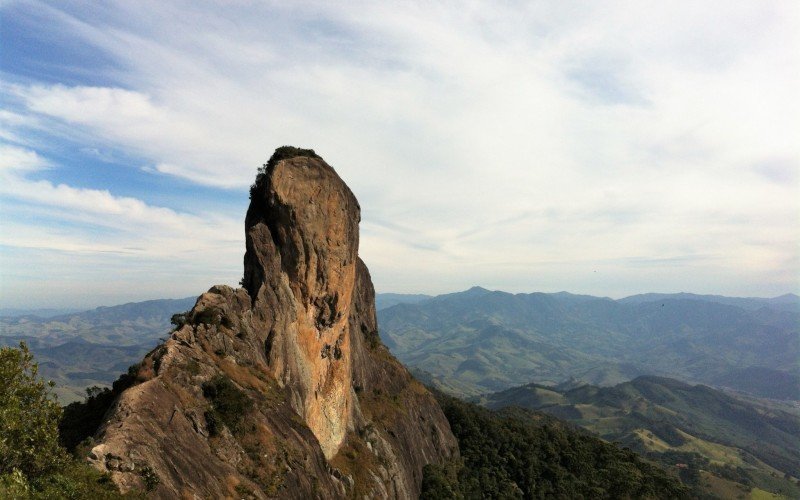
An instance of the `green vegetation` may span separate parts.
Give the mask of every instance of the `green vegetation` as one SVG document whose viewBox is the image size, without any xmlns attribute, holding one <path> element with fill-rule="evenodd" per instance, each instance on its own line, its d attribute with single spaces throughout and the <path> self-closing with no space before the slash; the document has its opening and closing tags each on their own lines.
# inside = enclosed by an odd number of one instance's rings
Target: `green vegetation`
<svg viewBox="0 0 800 500">
<path fill-rule="evenodd" d="M 188 318 L 190 311 L 185 311 L 187 312 L 173 314 L 170 319 L 170 323 L 174 326 L 175 330 L 177 330 L 181 328 L 188 322 Z"/>
<path fill-rule="evenodd" d="M 200 366 L 199 362 L 195 359 L 191 359 L 187 362 L 186 369 L 187 373 L 192 376 L 197 376 L 200 372 Z"/>
<path fill-rule="evenodd" d="M 518 408 L 495 412 L 470 403 L 439 394 L 438 398 L 460 447 L 461 461 L 441 466 L 426 466 L 421 499 L 480 498 L 683 498 L 689 496 L 689 489 L 659 468 L 647 462 L 630 450 L 622 449 L 542 414 Z"/>
<path fill-rule="evenodd" d="M 640 377 L 632 381 L 608 388 L 584 386 L 569 390 L 561 390 L 532 384 L 481 397 L 477 400 L 492 409 L 516 405 L 539 410 L 581 426 L 610 441 L 618 442 L 667 467 L 679 468 L 683 482 L 714 493 L 716 488 L 742 486 L 736 491 L 748 491 L 754 487 L 795 498 L 800 496 L 796 480 L 800 470 L 800 417 L 786 412 L 749 403 L 702 385 L 694 386 L 670 379 L 655 377 Z M 723 496 L 724 490 L 715 493 Z"/>
<path fill-rule="evenodd" d="M 61 444 L 70 451 L 74 451 L 78 445 L 95 433 L 102 423 L 104 416 L 112 404 L 123 391 L 141 381 L 138 376 L 140 365 L 129 366 L 127 373 L 122 374 L 112 385 L 111 389 L 94 386 L 86 390 L 86 397 L 83 402 L 72 402 L 64 408 L 63 415 L 58 424 Z"/>
<path fill-rule="evenodd" d="M 221 325 L 225 327 L 230 328 L 232 324 L 230 319 L 225 315 L 223 310 L 217 307 L 211 306 L 195 312 L 191 317 L 185 318 L 192 324 L 197 325 L 201 324 L 217 326 Z"/>
<path fill-rule="evenodd" d="M 141 468 L 139 472 L 143 479 L 147 491 L 152 491 L 159 484 L 160 480 L 158 476 L 150 466 L 146 466 Z"/>
<path fill-rule="evenodd" d="M 245 415 L 253 406 L 253 401 L 232 382 L 230 378 L 224 375 L 218 375 L 209 381 L 204 383 L 202 387 L 204 396 L 211 401 L 212 408 L 205 413 L 209 431 L 213 435 L 217 435 L 221 430 L 219 425 L 224 425 L 234 434 L 238 433 L 241 429 L 242 420 Z"/>
<path fill-rule="evenodd" d="M 315 153 L 313 149 L 306 149 L 289 146 L 282 146 L 277 148 L 269 159 L 267 163 L 259 167 L 255 182 L 250 189 L 250 198 L 253 199 L 255 191 L 263 186 L 263 182 L 278 162 L 297 157 L 308 157 L 321 159 L 321 157 Z"/>
<path fill-rule="evenodd" d="M 259 168 L 259 173 L 265 174 L 275 167 L 276 164 L 281 161 L 297 157 L 308 157 L 320 159 L 322 158 L 312 149 L 306 149 L 285 145 L 277 148 L 273 153 L 266 164 Z"/>
<path fill-rule="evenodd" d="M 61 408 L 50 391 L 51 385 L 41 380 L 38 374 L 38 367 L 26 345 L 22 343 L 18 348 L 0 347 L 0 379 L 3 383 L 0 387 L 0 498 L 29 499 L 109 499 L 122 497 L 108 478 L 69 455 L 66 450 L 59 445 L 58 424 L 61 417 Z"/>
<path fill-rule="evenodd" d="M 17 471 L 27 477 L 41 476 L 52 472 L 60 467 L 64 458 L 58 442 L 58 431 L 57 426 L 61 413 L 61 408 L 48 390 L 51 385 L 47 384 L 38 377 L 38 366 L 33 363 L 33 357 L 25 344 L 21 343 L 18 349 L 4 348 L 0 349 L 0 380 L 4 381 L 0 389 L 0 469 L 0 473 L 7 474 Z"/>
</svg>

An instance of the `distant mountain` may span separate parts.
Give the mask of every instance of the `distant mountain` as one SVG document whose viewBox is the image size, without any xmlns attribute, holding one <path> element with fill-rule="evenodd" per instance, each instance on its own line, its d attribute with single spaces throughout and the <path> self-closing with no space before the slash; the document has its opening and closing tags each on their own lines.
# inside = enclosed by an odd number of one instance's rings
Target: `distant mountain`
<svg viewBox="0 0 800 500">
<path fill-rule="evenodd" d="M 140 360 L 144 354 L 155 346 L 159 340 L 169 334 L 171 315 L 190 309 L 196 301 L 195 297 L 180 299 L 164 299 L 97 308 L 93 310 L 50 317 L 22 316 L 0 318 L 0 345 L 15 345 L 24 340 L 31 349 L 40 365 L 40 369 L 43 376 L 56 382 L 56 392 L 61 403 L 67 403 L 84 398 L 84 388 L 95 385 L 107 386 L 130 365 Z"/>
<path fill-rule="evenodd" d="M 160 299 L 129 303 L 113 306 L 102 306 L 88 311 L 51 318 L 55 320 L 68 321 L 75 318 L 89 322 L 115 324 L 120 322 L 153 321 L 168 321 L 174 312 L 182 312 L 191 309 L 198 297 L 189 297 L 180 299 Z"/>
<path fill-rule="evenodd" d="M 0 308 L 0 317 L 9 317 L 32 316 L 43 318 L 47 318 L 55 316 L 79 312 L 81 312 L 81 309 L 73 309 L 65 308 L 61 309 L 51 308 L 26 309 L 20 308 Z"/>
<path fill-rule="evenodd" d="M 13 336 L 39 338 L 49 344 L 77 338 L 93 342 L 127 345 L 138 344 L 144 339 L 163 333 L 161 329 L 168 325 L 172 314 L 190 309 L 194 304 L 196 297 L 178 299 L 162 299 L 131 303 L 107 307 L 101 307 L 91 310 L 48 317 L 34 317 L 30 315 L 0 318 L 0 336 L 5 337 Z M 159 334 L 152 331 L 159 330 Z"/>
<path fill-rule="evenodd" d="M 800 474 L 800 417 L 773 408 L 748 403 L 706 386 L 686 384 L 673 379 L 654 377 L 640 377 L 631 381 L 611 387 L 584 386 L 565 391 L 535 384 L 531 384 L 476 398 L 478 402 L 493 409 L 517 406 L 541 411 L 584 427 L 611 441 L 617 442 L 667 466 L 681 463 L 696 475 L 693 479 L 719 495 L 720 482 L 734 482 L 746 489 L 754 486 L 767 491 L 778 492 L 790 498 L 800 498 L 800 487 L 796 484 Z"/>
<path fill-rule="evenodd" d="M 662 293 L 646 293 L 627 297 L 619 300 L 622 303 L 638 304 L 646 302 L 656 302 L 666 300 L 692 300 L 712 302 L 740 307 L 744 309 L 753 311 L 763 307 L 794 312 L 800 312 L 800 296 L 791 293 L 773 298 L 753 298 L 728 297 L 717 295 L 702 295 L 687 293 L 661 294 Z"/>
<path fill-rule="evenodd" d="M 719 387 L 724 387 L 772 399 L 783 400 L 798 400 L 798 388 L 800 388 L 800 375 L 761 366 L 752 366 L 739 369 L 734 369 L 711 379 L 711 383 Z"/>
<path fill-rule="evenodd" d="M 611 385 L 649 374 L 675 377 L 683 380 L 713 384 L 768 397 L 800 400 L 800 314 L 782 308 L 791 298 L 768 299 L 756 309 L 696 298 L 648 295 L 616 301 L 611 299 L 562 293 L 512 294 L 475 287 L 464 292 L 442 295 L 414 304 L 398 304 L 379 311 L 380 333 L 385 343 L 404 363 L 430 373 L 433 385 L 456 394 L 471 395 L 502 390 L 526 382 L 557 384 L 572 378 L 584 383 Z"/>
<path fill-rule="evenodd" d="M 376 309 L 379 310 L 387 308 L 397 304 L 406 303 L 418 303 L 433 297 L 429 295 L 419 294 L 407 294 L 385 293 L 378 293 L 376 296 Z"/>
</svg>

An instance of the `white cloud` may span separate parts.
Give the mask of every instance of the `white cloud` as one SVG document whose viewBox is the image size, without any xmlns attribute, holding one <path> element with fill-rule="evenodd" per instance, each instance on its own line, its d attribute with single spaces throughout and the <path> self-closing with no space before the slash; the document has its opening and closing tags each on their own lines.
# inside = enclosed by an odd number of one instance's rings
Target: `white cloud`
<svg viewBox="0 0 800 500">
<path fill-rule="evenodd" d="M 28 172 L 42 169 L 48 166 L 48 162 L 34 151 L 32 151 L 17 147 L 0 145 L 0 173 L 7 181 L 10 177 L 10 173 Z"/>
<path fill-rule="evenodd" d="M 136 198 L 113 196 L 110 192 L 103 190 L 76 188 L 64 184 L 54 185 L 47 181 L 32 181 L 27 179 L 24 174 L 41 169 L 50 163 L 34 152 L 17 147 L 0 145 L 0 177 L 3 181 L 0 193 L 8 197 L 20 199 L 24 201 L 66 210 L 90 217 L 95 224 L 102 225 L 108 224 L 118 229 L 128 228 L 135 231 L 145 225 L 149 228 L 161 228 L 167 231 L 178 231 L 182 228 L 191 227 L 193 231 L 207 228 L 209 224 L 214 222 L 215 216 L 200 216 L 178 213 L 171 209 L 149 205 Z M 224 228 L 208 228 L 209 232 Z"/>
<path fill-rule="evenodd" d="M 8 145 L 0 145 L 0 199 L 3 203 L 4 216 L 0 221 L 0 232 L 3 236 L 2 270 L 14 294 L 41 294 L 46 296 L 54 291 L 46 287 L 49 279 L 58 281 L 65 273 L 75 275 L 78 261 L 93 257 L 98 261 L 79 268 L 88 274 L 96 274 L 100 267 L 107 273 L 94 284 L 75 277 L 74 290 L 96 287 L 106 280 L 114 280 L 130 265 L 140 266 L 143 271 L 152 265 L 177 272 L 178 283 L 159 280 L 167 294 L 189 294 L 187 286 L 197 286 L 197 278 L 185 278 L 186 264 L 227 282 L 234 281 L 239 272 L 243 236 L 240 222 L 205 213 L 197 214 L 180 213 L 168 208 L 149 205 L 136 198 L 115 196 L 107 191 L 74 187 L 63 184 L 55 185 L 47 181 L 28 179 L 29 175 L 52 164 L 32 151 Z M 72 264 L 64 266 L 62 255 L 67 255 Z M 96 302 L 97 289 L 88 291 Z M 142 298 L 141 290 L 127 293 Z M 28 255 L 28 262 L 20 262 L 20 255 Z M 204 282 L 197 291 L 201 291 L 208 285 Z M 121 290 L 115 295 L 125 297 Z M 158 288 L 152 284 L 146 288 Z"/>
<path fill-rule="evenodd" d="M 104 53 L 116 63 L 107 76 L 119 84 L 105 87 L 14 83 L 15 115 L 50 127 L 54 122 L 151 161 L 150 170 L 209 186 L 243 189 L 274 147 L 286 143 L 316 148 L 341 174 L 361 199 L 364 219 L 362 249 L 379 289 L 445 291 L 480 283 L 516 290 L 561 289 L 603 294 L 640 292 L 653 289 L 772 294 L 797 288 L 800 137 L 800 13 L 789 2 L 549 3 L 520 4 L 477 1 L 331 4 L 323 2 L 262 3 L 162 2 L 70 6 L 37 4 L 37 14 L 52 27 Z M 45 192 L 67 203 L 106 206 L 136 216 L 136 203 L 105 193 L 27 183 L 29 198 Z M 599 266 L 621 283 L 594 281 Z M 13 124 L 0 129 L 21 136 Z"/>
</svg>

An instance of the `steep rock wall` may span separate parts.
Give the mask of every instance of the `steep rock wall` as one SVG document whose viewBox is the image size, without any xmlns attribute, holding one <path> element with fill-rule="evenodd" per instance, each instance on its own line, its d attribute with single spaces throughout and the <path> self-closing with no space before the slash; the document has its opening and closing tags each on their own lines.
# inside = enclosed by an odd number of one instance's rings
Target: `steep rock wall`
<svg viewBox="0 0 800 500">
<path fill-rule="evenodd" d="M 107 414 L 88 459 L 98 468 L 109 472 L 123 490 L 149 487 L 156 498 L 236 497 L 337 498 L 365 495 L 380 498 L 412 498 L 418 496 L 423 465 L 442 462 L 457 453 L 457 444 L 435 399 L 391 355 L 378 339 L 373 287 L 366 267 L 357 256 L 360 208 L 354 196 L 333 169 L 311 151 L 280 148 L 251 188 L 251 203 L 245 220 L 246 247 L 243 289 L 217 286 L 202 295 L 169 340 L 146 356 L 134 372 L 138 384 L 124 391 Z"/>
</svg>

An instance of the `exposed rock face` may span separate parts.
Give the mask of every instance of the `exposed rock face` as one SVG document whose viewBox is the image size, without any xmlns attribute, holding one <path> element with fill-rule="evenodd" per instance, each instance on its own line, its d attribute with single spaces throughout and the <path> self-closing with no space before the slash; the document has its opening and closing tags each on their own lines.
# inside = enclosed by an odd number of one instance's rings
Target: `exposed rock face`
<svg viewBox="0 0 800 500">
<path fill-rule="evenodd" d="M 122 490 L 149 486 L 157 498 L 242 497 L 334 498 L 356 496 L 410 498 L 418 496 L 423 465 L 443 462 L 458 451 L 447 421 L 434 399 L 378 341 L 373 289 L 367 268 L 357 256 L 360 208 L 354 196 L 333 169 L 311 151 L 280 148 L 251 189 L 251 204 L 247 214 L 244 289 L 216 286 L 200 297 L 183 325 L 144 359 L 135 374 L 140 383 L 123 392 L 99 429 L 89 458 L 100 470 L 108 470 Z"/>
<path fill-rule="evenodd" d="M 344 440 L 353 409 L 350 342 L 348 333 L 349 315 L 355 282 L 360 209 L 354 196 L 334 171 L 321 158 L 297 157 L 279 162 L 257 181 L 246 219 L 247 247 L 244 282 L 254 301 L 254 310 L 269 313 L 259 317 L 258 329 L 267 332 L 265 358 L 272 375 L 291 391 L 292 404 L 318 439 L 326 458 L 332 458 Z"/>
</svg>

